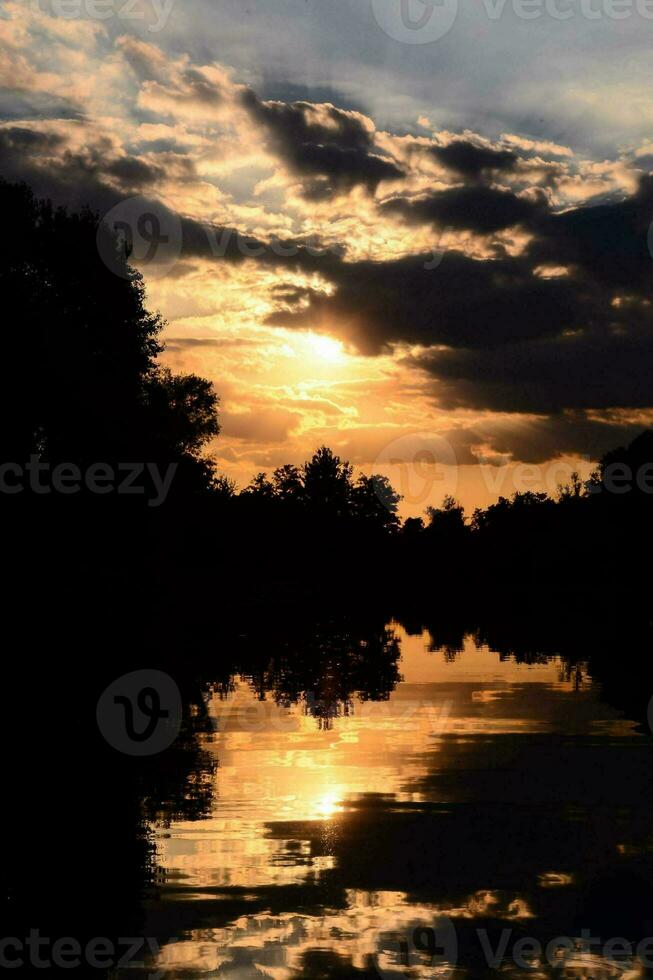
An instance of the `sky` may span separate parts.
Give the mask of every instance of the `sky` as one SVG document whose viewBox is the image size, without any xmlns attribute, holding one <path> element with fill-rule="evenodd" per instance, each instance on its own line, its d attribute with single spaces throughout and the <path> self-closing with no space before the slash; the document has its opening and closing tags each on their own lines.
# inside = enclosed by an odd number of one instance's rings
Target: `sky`
<svg viewBox="0 0 653 980">
<path fill-rule="evenodd" d="M 519 489 L 554 491 L 574 468 L 587 475 L 603 452 L 632 438 L 653 420 L 652 274 L 653 270 L 653 101 L 650 94 L 653 0 L 245 0 L 8 0 L 0 10 L 0 175 L 29 182 L 37 194 L 74 209 L 89 204 L 113 227 L 128 225 L 150 305 L 166 318 L 164 360 L 173 368 L 210 377 L 220 398 L 222 432 L 212 448 L 221 471 L 244 487 L 256 472 L 304 459 L 325 443 L 361 470 L 388 474 L 403 495 L 402 514 L 419 514 L 451 492 L 470 510 Z"/>
</svg>

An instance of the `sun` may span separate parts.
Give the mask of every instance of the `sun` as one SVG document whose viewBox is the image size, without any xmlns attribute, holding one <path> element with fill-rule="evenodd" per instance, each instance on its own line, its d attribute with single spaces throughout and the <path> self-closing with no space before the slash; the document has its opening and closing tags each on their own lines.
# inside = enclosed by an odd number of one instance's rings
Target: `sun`
<svg viewBox="0 0 653 980">
<path fill-rule="evenodd" d="M 337 789 L 329 788 L 320 795 L 315 801 L 313 805 L 314 814 L 318 819 L 329 820 L 342 810 L 340 795 Z"/>
<path fill-rule="evenodd" d="M 330 363 L 337 363 L 343 361 L 345 357 L 345 352 L 340 341 L 329 336 L 311 333 L 307 335 L 307 341 L 313 355 L 323 361 Z"/>
</svg>

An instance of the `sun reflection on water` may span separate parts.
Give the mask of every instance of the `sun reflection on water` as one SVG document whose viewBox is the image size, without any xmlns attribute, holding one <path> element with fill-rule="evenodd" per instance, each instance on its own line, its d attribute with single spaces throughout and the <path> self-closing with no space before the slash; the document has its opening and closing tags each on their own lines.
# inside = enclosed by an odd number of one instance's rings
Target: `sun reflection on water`
<svg viewBox="0 0 653 980">
<path fill-rule="evenodd" d="M 609 733 L 611 738 L 628 734 L 628 725 L 596 706 L 589 684 L 581 688 L 562 674 L 559 660 L 525 665 L 499 657 L 469 641 L 462 657 L 450 663 L 425 651 L 425 638 L 402 635 L 402 681 L 386 701 L 354 701 L 326 728 L 312 711 L 310 699 L 279 704 L 238 678 L 227 698 L 216 698 L 209 707 L 216 722 L 216 736 L 205 747 L 217 756 L 214 810 L 209 819 L 175 824 L 159 837 L 158 853 L 175 900 L 203 904 L 232 902 L 240 911 L 251 901 L 264 906 L 219 925 L 188 930 L 181 941 L 165 945 L 156 965 L 166 979 L 200 977 L 213 972 L 236 978 L 268 976 L 275 980 L 306 976 L 305 956 L 318 957 L 316 971 L 371 970 L 385 979 L 449 977 L 453 966 L 444 954 L 436 969 L 415 958 L 407 972 L 400 962 L 397 941 L 444 916 L 458 923 L 492 918 L 505 923 L 527 922 L 535 916 L 527 890 L 494 888 L 492 881 L 445 904 L 416 899 L 408 891 L 352 887 L 341 864 L 343 837 L 359 828 L 355 846 L 364 850 L 366 828 L 381 838 L 392 823 L 459 800 L 465 802 L 467 772 L 459 772 L 460 764 L 478 767 L 481 758 L 496 766 L 498 747 L 525 739 L 539 740 L 557 732 Z M 574 885 L 572 872 L 538 866 L 532 880 L 540 895 L 558 896 Z M 276 899 L 278 890 L 302 889 L 296 907 L 290 898 Z M 404 854 L 388 852 L 388 860 L 402 866 Z M 378 828 L 374 821 L 379 813 L 386 823 Z M 329 883 L 339 871 L 338 887 Z M 576 715 L 568 709 L 573 696 Z"/>
</svg>

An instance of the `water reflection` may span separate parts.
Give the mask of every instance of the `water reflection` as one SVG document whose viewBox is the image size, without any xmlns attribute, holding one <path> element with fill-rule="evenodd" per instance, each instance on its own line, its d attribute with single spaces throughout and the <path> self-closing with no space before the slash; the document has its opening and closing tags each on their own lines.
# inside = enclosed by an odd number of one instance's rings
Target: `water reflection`
<svg viewBox="0 0 653 980">
<path fill-rule="evenodd" d="M 440 977 L 526 969 L 513 951 L 519 938 L 531 937 L 544 946 L 556 937 L 582 937 L 570 950 L 530 958 L 529 972 L 600 976 L 637 975 L 640 961 L 606 955 L 602 945 L 619 934 L 634 939 L 653 932 L 650 802 L 650 738 L 601 699 L 585 664 L 542 654 L 521 660 L 497 653 L 470 637 L 440 645 L 430 632 L 408 634 L 396 624 L 363 639 L 345 631 L 318 634 L 308 655 L 291 644 L 216 686 L 207 708 L 215 730 L 202 747 L 216 759 L 213 809 L 208 819 L 177 821 L 158 833 L 157 852 L 165 878 L 157 900 L 149 905 L 147 931 L 163 946 L 154 966 L 169 978 L 217 975 L 288 980 L 295 977 Z M 599 948 L 583 949 L 582 929 L 592 930 L 601 941 Z"/>
</svg>

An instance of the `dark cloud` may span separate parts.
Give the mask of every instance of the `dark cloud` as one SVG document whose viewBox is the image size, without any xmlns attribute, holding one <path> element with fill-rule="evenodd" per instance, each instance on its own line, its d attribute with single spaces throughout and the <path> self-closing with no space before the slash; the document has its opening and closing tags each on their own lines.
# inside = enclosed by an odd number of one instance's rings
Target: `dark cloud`
<svg viewBox="0 0 653 980">
<path fill-rule="evenodd" d="M 534 229 L 536 233 L 529 249 L 529 258 L 534 263 L 574 267 L 578 274 L 585 276 L 608 288 L 639 292 L 650 297 L 653 284 L 653 266 L 649 241 L 649 229 L 653 220 L 653 176 L 645 176 L 641 180 L 635 194 L 623 200 L 571 209 L 558 214 L 542 213 Z"/>
<path fill-rule="evenodd" d="M 405 175 L 396 163 L 380 155 L 374 147 L 373 132 L 365 126 L 360 116 L 337 108 L 328 104 L 316 105 L 306 102 L 287 103 L 263 101 L 250 89 L 242 95 L 243 103 L 254 119 L 269 132 L 271 149 L 280 156 L 292 172 L 308 179 L 304 190 L 308 197 L 319 198 L 350 190 L 357 185 L 363 185 L 372 193 L 382 180 L 396 180 Z"/>
<path fill-rule="evenodd" d="M 88 207 L 102 215 L 165 175 L 165 169 L 132 156 L 117 157 L 110 140 L 100 140 L 77 153 L 65 148 L 66 140 L 60 134 L 17 126 L 0 128 L 0 177 L 10 181 L 26 181 L 37 196 L 73 210 Z M 195 268 L 189 259 L 199 258 L 238 264 L 248 260 L 270 267 L 321 273 L 330 278 L 341 263 L 342 249 L 322 246 L 314 240 L 293 239 L 268 241 L 245 234 L 233 228 L 171 215 L 168 227 L 181 229 L 180 261 L 168 271 L 169 276 L 186 274 Z M 179 154 L 162 154 L 163 158 L 175 168 L 177 175 L 187 176 L 193 166 Z M 149 209 L 163 218 L 168 210 L 155 197 L 139 194 L 144 209 Z M 108 183 L 107 179 L 120 182 L 120 190 Z M 296 302 L 295 294 L 288 297 L 289 301 Z"/>
<path fill-rule="evenodd" d="M 392 345 L 413 345 L 423 349 L 406 357 L 405 363 L 422 373 L 434 402 L 445 409 L 464 409 L 540 418 L 536 425 L 516 423 L 484 432 L 496 452 L 512 452 L 520 459 L 539 460 L 565 452 L 595 454 L 635 434 L 639 425 L 601 421 L 600 415 L 615 409 L 641 410 L 653 407 L 653 259 L 649 250 L 650 226 L 653 219 L 653 178 L 643 178 L 634 194 L 621 200 L 554 213 L 545 207 L 544 198 L 531 201 L 476 185 L 460 193 L 445 191 L 418 202 L 395 199 L 384 206 L 417 221 L 428 219 L 480 231 L 507 224 L 520 215 L 532 237 L 523 255 L 511 258 L 496 245 L 494 258 L 476 259 L 450 251 L 434 269 L 427 255 L 384 262 L 344 262 L 332 271 L 333 294 L 312 292 L 270 318 L 270 323 L 326 330 L 344 335 L 364 353 L 375 354 Z M 471 201 L 479 202 L 477 219 Z"/>
<path fill-rule="evenodd" d="M 425 224 L 429 223 L 486 234 L 524 223 L 531 223 L 544 207 L 544 199 L 518 196 L 509 191 L 480 186 L 465 186 L 451 188 L 415 198 L 398 197 L 389 199 L 381 206 L 384 211 L 398 215 L 413 224 Z"/>
<path fill-rule="evenodd" d="M 286 304 L 289 312 L 294 312 L 299 305 L 306 305 L 313 299 L 319 299 L 322 294 L 319 290 L 306 286 L 287 285 L 282 283 L 271 286 L 270 292 L 275 301 Z"/>
<path fill-rule="evenodd" d="M 571 409 L 646 408 L 653 403 L 653 319 L 650 313 L 644 314 L 640 323 L 612 331 L 605 323 L 602 329 L 583 331 L 571 336 L 564 335 L 504 345 L 492 350 L 452 349 L 424 352 L 409 359 L 411 364 L 427 372 L 436 381 L 433 390 L 440 405 L 448 408 L 461 407 L 515 413 L 549 414 Z"/>
<path fill-rule="evenodd" d="M 472 465 L 480 463 L 492 466 L 503 466 L 512 459 L 523 463 L 540 464 L 560 456 L 579 454 L 596 460 L 614 446 L 629 442 L 643 429 L 638 423 L 593 418 L 582 412 L 567 411 L 549 416 L 515 420 L 488 417 L 471 426 L 461 425 L 439 432 L 440 437 L 446 441 L 453 451 L 458 465 Z"/>
<path fill-rule="evenodd" d="M 653 153 L 644 153 L 637 156 L 633 163 L 637 166 L 637 168 L 649 173 L 653 170 Z"/>
<path fill-rule="evenodd" d="M 156 182 L 164 176 L 165 172 L 162 168 L 145 162 L 135 157 L 126 156 L 110 161 L 105 168 L 106 173 L 118 179 L 123 186 L 131 188 L 139 188 Z"/>
<path fill-rule="evenodd" d="M 267 322 L 285 326 L 312 327 L 342 334 L 367 354 L 377 354 L 392 344 L 438 345 L 490 349 L 526 339 L 558 334 L 561 330 L 578 328 L 594 305 L 592 293 L 579 291 L 577 284 L 567 279 L 544 279 L 533 275 L 530 265 L 524 260 L 507 257 L 485 261 L 472 259 L 460 252 L 449 252 L 437 268 L 431 268 L 433 255 L 412 256 L 392 261 L 343 263 L 328 271 L 337 288 L 333 296 L 313 291 L 301 308 L 273 314 Z M 601 315 L 598 308 L 591 315 Z"/>
<path fill-rule="evenodd" d="M 516 417 L 512 425 L 485 425 L 482 431 L 458 432 L 456 437 L 469 455 L 477 442 L 524 459 L 543 459 L 561 452 L 598 452 L 632 435 L 632 427 L 596 418 L 614 409 L 636 411 L 653 407 L 653 260 L 648 246 L 653 218 L 653 177 L 643 177 L 634 195 L 555 212 L 542 191 L 522 195 L 490 185 L 492 175 L 510 173 L 519 162 L 515 154 L 463 140 L 429 150 L 463 185 L 411 197 L 400 193 L 380 204 L 380 211 L 416 225 L 458 229 L 487 236 L 488 258 L 474 258 L 453 249 L 438 263 L 431 253 L 384 261 L 346 261 L 345 251 L 300 240 L 273 242 L 181 217 L 182 245 L 178 270 L 193 269 L 193 258 L 234 263 L 249 261 L 271 268 L 318 275 L 325 287 L 281 283 L 270 292 L 278 308 L 268 323 L 335 333 L 371 356 L 397 346 L 414 350 L 404 358 L 423 390 L 445 409 L 461 408 Z M 64 125 L 50 133 L 24 123 L 0 128 L 0 174 L 11 180 L 26 179 L 38 195 L 75 209 L 85 204 L 102 213 L 139 189 L 153 197 L 152 185 L 167 173 L 181 180 L 190 174 L 188 158 L 178 153 L 119 156 L 110 140 L 87 139 L 83 150 L 67 150 Z M 372 126 L 361 115 L 326 104 L 268 102 L 246 89 L 241 97 L 253 121 L 263 129 L 272 150 L 300 177 L 306 195 L 325 196 L 362 186 L 373 192 L 381 180 L 402 178 L 400 166 L 377 151 Z M 182 97 L 209 103 L 221 99 L 220 87 L 190 68 L 184 72 Z M 522 227 L 530 237 L 521 255 L 510 255 L 494 234 L 512 227 Z M 172 349 L 207 345 L 207 341 L 175 338 Z M 138 66 L 145 72 L 151 52 L 138 49 Z M 288 431 L 292 420 L 284 418 L 274 432 Z M 525 414 L 536 420 L 521 425 Z"/>
<path fill-rule="evenodd" d="M 38 119 L 68 119 L 81 120 L 83 115 L 78 106 L 68 100 L 56 95 L 37 91 L 29 91 L 25 89 L 18 89 L 0 88 L 0 119 L 10 121 L 22 121 Z"/>
<path fill-rule="evenodd" d="M 62 135 L 55 132 L 45 132 L 24 126 L 0 128 L 0 176 L 9 181 L 23 181 L 29 184 L 37 197 L 50 200 L 56 205 L 64 205 L 73 210 L 88 206 L 100 212 L 107 211 L 124 196 L 102 182 L 101 175 L 106 166 L 110 145 L 109 141 L 84 154 L 72 153 L 65 148 L 66 140 Z"/>
<path fill-rule="evenodd" d="M 565 412 L 543 418 L 537 418 L 521 424 L 488 425 L 483 433 L 496 452 L 500 454 L 508 454 L 521 462 L 539 464 L 563 455 L 579 455 L 596 460 L 616 446 L 628 443 L 643 430 L 643 426 L 635 422 L 623 422 L 593 418 L 582 412 Z"/>
<path fill-rule="evenodd" d="M 32 129 L 24 126 L 9 126 L 0 129 L 0 148 L 6 158 L 13 154 L 17 155 L 24 154 L 42 154 L 55 151 L 63 144 L 64 140 L 59 134 Z"/>
<path fill-rule="evenodd" d="M 497 149 L 477 144 L 465 139 L 457 139 L 447 145 L 430 147 L 429 152 L 436 160 L 450 170 L 468 179 L 476 179 L 493 172 L 505 172 L 513 170 L 518 160 L 517 154 L 509 150 Z"/>
</svg>

